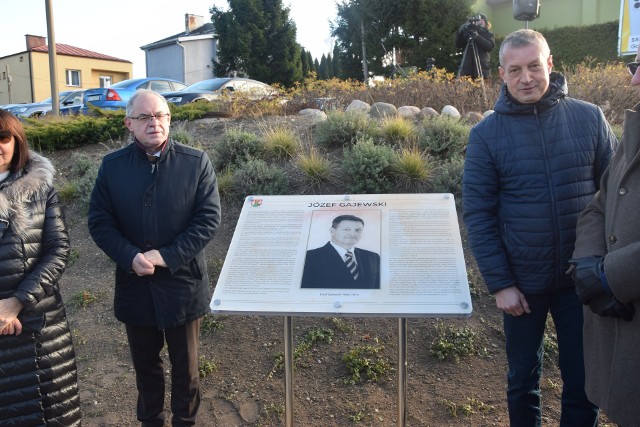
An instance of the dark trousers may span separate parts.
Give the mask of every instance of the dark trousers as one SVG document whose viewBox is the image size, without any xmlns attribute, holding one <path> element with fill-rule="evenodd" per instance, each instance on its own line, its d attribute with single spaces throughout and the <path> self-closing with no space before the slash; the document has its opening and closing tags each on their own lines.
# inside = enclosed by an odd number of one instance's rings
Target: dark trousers
<svg viewBox="0 0 640 427">
<path fill-rule="evenodd" d="M 560 427 L 589 427 L 597 425 L 598 409 L 587 398 L 584 389 L 584 370 L 582 328 L 583 322 L 582 307 L 574 290 L 570 288 L 543 295 L 526 295 L 532 313 L 519 316 L 504 315 L 503 319 L 506 342 L 506 350 L 509 368 L 507 393 L 510 423 L 514 427 L 541 427 L 540 390 L 540 379 L 542 371 L 543 341 L 547 315 L 550 311 L 556 328 L 559 357 L 559 366 L 563 382 Z"/>
<path fill-rule="evenodd" d="M 165 383 L 163 361 L 160 354 L 166 339 L 171 367 L 171 400 L 172 422 L 173 427 L 195 425 L 197 413 L 200 405 L 198 359 L 199 333 L 201 318 L 183 325 L 163 330 L 155 328 L 126 325 L 126 330 L 136 376 L 136 383 L 138 392 L 137 411 L 137 419 L 141 422 L 143 427 L 163 427 L 165 418 L 164 409 Z"/>
</svg>

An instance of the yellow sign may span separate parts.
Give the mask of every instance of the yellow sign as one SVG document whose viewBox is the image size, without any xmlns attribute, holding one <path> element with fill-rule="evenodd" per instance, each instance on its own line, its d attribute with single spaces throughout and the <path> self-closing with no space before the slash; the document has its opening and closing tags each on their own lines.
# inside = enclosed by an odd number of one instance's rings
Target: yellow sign
<svg viewBox="0 0 640 427">
<path fill-rule="evenodd" d="M 635 55 L 638 50 L 638 47 L 640 43 L 640 0 L 621 0 L 620 15 L 619 40 L 618 53 L 620 56 L 627 55 Z"/>
</svg>

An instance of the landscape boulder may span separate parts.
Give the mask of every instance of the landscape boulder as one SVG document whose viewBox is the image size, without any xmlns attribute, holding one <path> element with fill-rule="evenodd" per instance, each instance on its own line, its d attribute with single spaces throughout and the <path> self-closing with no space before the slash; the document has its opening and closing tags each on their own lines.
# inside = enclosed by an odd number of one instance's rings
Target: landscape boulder
<svg viewBox="0 0 640 427">
<path fill-rule="evenodd" d="M 370 111 L 371 107 L 368 103 L 358 100 L 353 100 L 347 107 L 345 111 L 348 112 L 356 112 L 367 113 Z"/>
<path fill-rule="evenodd" d="M 420 118 L 434 118 L 439 116 L 439 114 L 436 110 L 431 107 L 424 107 L 420 112 Z"/>
<path fill-rule="evenodd" d="M 327 116 L 325 112 L 318 109 L 312 108 L 306 108 L 308 109 L 299 110 L 298 115 L 304 116 L 311 117 L 314 121 L 319 122 L 327 120 Z"/>
<path fill-rule="evenodd" d="M 466 113 L 462 116 L 462 120 L 466 123 L 473 126 L 474 125 L 478 123 L 484 118 L 483 115 L 477 112 L 476 112 L 471 111 Z"/>
<path fill-rule="evenodd" d="M 379 119 L 389 117 L 393 117 L 397 115 L 397 108 L 393 104 L 381 102 L 375 102 L 371 107 L 368 115 L 372 118 Z"/>
<path fill-rule="evenodd" d="M 418 107 L 414 106 L 402 106 L 397 109 L 397 112 L 398 116 L 409 119 L 413 119 L 418 117 L 420 113 L 420 109 Z"/>
<path fill-rule="evenodd" d="M 444 116 L 448 116 L 453 118 L 460 119 L 461 115 L 459 111 L 453 106 L 449 105 L 445 105 L 442 110 L 441 114 Z"/>
</svg>

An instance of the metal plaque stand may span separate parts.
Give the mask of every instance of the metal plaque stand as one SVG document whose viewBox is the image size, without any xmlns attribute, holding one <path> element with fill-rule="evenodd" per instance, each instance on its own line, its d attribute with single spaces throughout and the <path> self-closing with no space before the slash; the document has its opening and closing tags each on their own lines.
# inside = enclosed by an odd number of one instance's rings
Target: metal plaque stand
<svg viewBox="0 0 640 427">
<path fill-rule="evenodd" d="M 284 343 L 285 351 L 284 349 L 285 379 L 285 417 L 286 427 L 293 427 L 294 412 L 293 407 L 293 327 L 292 316 L 284 316 Z"/>
<path fill-rule="evenodd" d="M 404 427 L 406 424 L 406 416 L 407 412 L 406 405 L 407 375 L 407 318 L 399 318 L 398 339 L 398 416 L 398 427 Z"/>
<path fill-rule="evenodd" d="M 293 323 L 292 316 L 284 316 L 284 358 L 285 380 L 285 427 L 294 427 L 294 417 L 293 374 L 294 368 L 293 347 Z M 407 318 L 400 318 L 398 332 L 398 360 L 397 364 L 398 368 L 398 418 L 397 427 L 406 427 L 406 412 L 407 370 Z"/>
</svg>

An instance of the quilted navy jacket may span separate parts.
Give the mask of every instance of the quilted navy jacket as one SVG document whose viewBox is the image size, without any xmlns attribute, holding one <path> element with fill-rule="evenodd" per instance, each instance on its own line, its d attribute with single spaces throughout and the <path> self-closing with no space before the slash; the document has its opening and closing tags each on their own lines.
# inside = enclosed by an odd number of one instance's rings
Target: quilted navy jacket
<svg viewBox="0 0 640 427">
<path fill-rule="evenodd" d="M 602 112 L 597 106 L 567 97 L 566 81 L 561 74 L 552 73 L 549 92 L 536 104 L 520 104 L 512 99 L 504 85 L 494 108 L 495 112 L 472 129 L 469 138 L 463 174 L 463 216 L 471 249 L 490 292 L 494 293 L 502 289 L 516 285 L 524 294 L 543 294 L 558 288 L 573 286 L 570 276 L 565 275 L 574 247 L 577 217 L 598 189 L 600 178 L 607 166 L 617 141 Z"/>
</svg>

